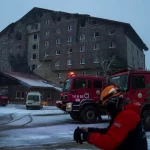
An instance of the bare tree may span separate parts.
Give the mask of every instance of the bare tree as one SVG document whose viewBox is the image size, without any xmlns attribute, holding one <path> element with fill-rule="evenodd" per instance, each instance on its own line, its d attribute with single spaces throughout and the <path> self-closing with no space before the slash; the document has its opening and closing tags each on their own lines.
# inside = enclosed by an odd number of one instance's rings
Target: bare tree
<svg viewBox="0 0 150 150">
<path fill-rule="evenodd" d="M 94 63 L 98 65 L 96 65 L 97 70 L 101 73 L 99 74 L 102 75 L 107 78 L 108 77 L 110 72 L 112 71 L 113 67 L 112 67 L 113 65 L 116 61 L 116 55 L 114 53 L 106 52 L 105 53 L 99 50 L 96 50 L 91 56 L 93 60 Z"/>
</svg>

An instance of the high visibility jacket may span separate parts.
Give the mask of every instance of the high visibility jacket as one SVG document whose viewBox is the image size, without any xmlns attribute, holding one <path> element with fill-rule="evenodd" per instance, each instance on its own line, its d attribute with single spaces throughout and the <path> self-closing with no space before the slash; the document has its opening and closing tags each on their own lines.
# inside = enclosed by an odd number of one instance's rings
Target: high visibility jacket
<svg viewBox="0 0 150 150">
<path fill-rule="evenodd" d="M 106 150 L 148 150 L 146 135 L 144 130 L 143 127 L 142 121 L 141 121 L 139 113 L 140 113 L 140 107 L 132 103 L 125 105 L 123 112 L 122 110 L 111 122 L 108 128 L 107 129 L 95 129 L 89 128 L 89 130 L 88 143 L 92 144 L 101 149 Z"/>
</svg>

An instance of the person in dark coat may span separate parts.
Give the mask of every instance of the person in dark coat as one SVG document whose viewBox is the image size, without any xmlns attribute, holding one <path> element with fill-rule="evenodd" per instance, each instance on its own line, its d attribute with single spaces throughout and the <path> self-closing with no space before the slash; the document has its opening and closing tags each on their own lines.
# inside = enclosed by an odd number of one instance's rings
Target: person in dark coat
<svg viewBox="0 0 150 150">
<path fill-rule="evenodd" d="M 103 90 L 101 94 L 101 101 L 103 106 L 105 107 L 108 114 L 111 118 L 110 125 L 106 128 L 100 129 L 102 128 L 82 127 L 77 127 L 74 132 L 74 141 L 81 144 L 85 141 L 97 147 L 98 148 L 105 150 L 148 150 L 146 135 L 146 134 L 143 127 L 142 121 L 140 117 L 140 107 L 137 105 L 122 97 L 121 96 L 121 92 L 118 87 L 111 85 L 110 85 Z"/>
</svg>

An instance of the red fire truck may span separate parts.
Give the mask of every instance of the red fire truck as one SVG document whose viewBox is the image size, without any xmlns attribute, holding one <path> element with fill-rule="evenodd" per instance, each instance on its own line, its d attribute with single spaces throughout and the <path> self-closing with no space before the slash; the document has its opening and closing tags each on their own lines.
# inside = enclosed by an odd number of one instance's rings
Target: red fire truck
<svg viewBox="0 0 150 150">
<path fill-rule="evenodd" d="M 8 96 L 8 89 L 6 89 L 0 88 L 0 105 L 5 106 L 9 103 Z"/>
<path fill-rule="evenodd" d="M 68 77 L 64 83 L 63 89 L 61 95 L 61 100 L 56 102 L 56 106 L 61 109 L 69 113 L 72 118 L 80 120 L 86 123 L 94 123 L 98 117 L 105 113 L 104 109 L 99 105 L 97 105 L 97 103 L 100 98 L 100 93 L 102 89 L 108 85 L 113 84 L 117 84 L 119 87 L 123 92 L 122 96 L 129 99 L 140 106 L 141 108 L 141 116 L 143 120 L 144 126 L 146 130 L 150 130 L 150 71 L 143 70 L 139 69 L 136 70 L 126 70 L 120 71 L 110 76 L 106 85 L 106 80 L 104 77 L 88 76 L 80 76 L 73 74 L 75 73 L 70 73 L 69 72 Z"/>
<path fill-rule="evenodd" d="M 98 107 L 102 107 L 99 105 L 97 105 L 97 103 L 100 99 L 100 95 L 101 91 L 106 85 L 106 79 L 103 77 L 97 76 L 99 77 L 93 76 L 89 76 L 75 75 L 74 72 L 70 72 L 68 75 L 67 79 L 65 80 L 61 95 L 61 100 L 56 102 L 56 106 L 62 110 L 63 110 L 69 113 L 71 117 L 75 120 L 81 120 L 86 123 L 94 123 L 97 119 L 98 117 L 101 118 L 101 115 L 105 113 L 104 109 Z"/>
<path fill-rule="evenodd" d="M 123 96 L 126 98 L 128 98 L 133 102 L 137 104 L 141 107 L 141 117 L 143 120 L 144 126 L 146 130 L 150 130 L 150 71 L 148 71 L 140 69 L 135 70 L 135 69 L 133 70 L 124 70 L 114 74 L 110 76 L 109 81 L 108 79 L 108 84 L 112 84 L 113 83 L 118 84 L 119 88 L 123 91 Z"/>
</svg>

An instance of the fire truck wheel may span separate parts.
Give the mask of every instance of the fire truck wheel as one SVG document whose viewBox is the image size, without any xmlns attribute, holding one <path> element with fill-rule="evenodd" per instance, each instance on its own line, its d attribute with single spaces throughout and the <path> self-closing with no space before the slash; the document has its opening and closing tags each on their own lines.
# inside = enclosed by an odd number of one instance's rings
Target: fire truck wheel
<svg viewBox="0 0 150 150">
<path fill-rule="evenodd" d="M 150 110 L 146 110 L 145 112 L 144 110 L 142 117 L 143 115 L 142 119 L 143 117 L 143 121 L 144 127 L 146 131 L 150 131 Z"/>
<path fill-rule="evenodd" d="M 95 108 L 91 106 L 85 106 L 85 109 L 84 107 L 80 114 L 80 116 L 83 122 L 88 124 L 89 123 L 95 123 L 97 119 L 97 116 Z"/>
<path fill-rule="evenodd" d="M 80 120 L 80 119 L 79 115 L 72 113 L 70 113 L 70 117 L 74 120 Z"/>
</svg>

